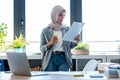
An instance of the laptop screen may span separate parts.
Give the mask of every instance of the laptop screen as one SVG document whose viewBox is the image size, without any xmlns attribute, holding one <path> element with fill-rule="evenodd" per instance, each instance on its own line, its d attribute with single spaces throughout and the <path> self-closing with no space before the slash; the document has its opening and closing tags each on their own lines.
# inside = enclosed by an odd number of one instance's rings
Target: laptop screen
<svg viewBox="0 0 120 80">
<path fill-rule="evenodd" d="M 8 63 L 10 70 L 13 74 L 22 75 L 31 75 L 30 68 L 30 66 L 25 52 L 7 52 L 7 57 Z"/>
</svg>

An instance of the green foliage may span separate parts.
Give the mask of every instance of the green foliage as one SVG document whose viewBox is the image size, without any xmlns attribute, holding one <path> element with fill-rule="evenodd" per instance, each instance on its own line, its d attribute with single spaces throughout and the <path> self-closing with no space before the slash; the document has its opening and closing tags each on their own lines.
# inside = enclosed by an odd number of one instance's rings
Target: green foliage
<svg viewBox="0 0 120 80">
<path fill-rule="evenodd" d="M 76 50 L 88 50 L 89 52 L 89 45 L 87 43 L 83 43 L 81 42 L 77 44 L 78 45 L 73 48 Z"/>
<path fill-rule="evenodd" d="M 22 48 L 29 44 L 29 43 L 25 38 L 21 32 L 20 35 L 17 37 L 16 35 L 15 38 L 11 43 L 4 47 L 3 52 L 5 52 L 7 50 L 17 48 Z"/>
<path fill-rule="evenodd" d="M 20 33 L 19 37 L 15 36 L 15 39 L 11 42 L 12 43 L 7 46 L 10 48 L 22 48 L 29 44 L 27 40 L 26 42 L 26 40 L 22 33 Z"/>
<path fill-rule="evenodd" d="M 6 42 L 7 32 L 8 34 L 7 29 L 8 28 L 7 24 L 3 23 L 1 24 L 0 25 L 0 52 L 2 50 L 6 43 Z"/>
</svg>

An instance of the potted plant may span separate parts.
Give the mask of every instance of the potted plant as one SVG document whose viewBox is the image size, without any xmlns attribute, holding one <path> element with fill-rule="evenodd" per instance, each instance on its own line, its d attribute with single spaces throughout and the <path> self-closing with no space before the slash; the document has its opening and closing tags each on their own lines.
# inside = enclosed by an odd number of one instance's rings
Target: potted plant
<svg viewBox="0 0 120 80">
<path fill-rule="evenodd" d="M 8 27 L 7 24 L 3 23 L 1 24 L 0 25 L 0 51 L 1 53 L 4 47 L 5 47 L 7 34 L 8 33 L 7 30 Z"/>
<path fill-rule="evenodd" d="M 14 51 L 19 51 L 23 50 L 25 46 L 29 44 L 27 40 L 25 38 L 21 32 L 18 38 L 16 35 L 15 38 L 11 43 L 6 46 L 5 50 L 12 49 L 14 49 Z"/>
<path fill-rule="evenodd" d="M 71 53 L 75 55 L 78 54 L 89 54 L 89 44 L 81 42 L 80 42 L 76 45 L 78 46 L 75 46 L 72 50 L 71 48 Z"/>
</svg>

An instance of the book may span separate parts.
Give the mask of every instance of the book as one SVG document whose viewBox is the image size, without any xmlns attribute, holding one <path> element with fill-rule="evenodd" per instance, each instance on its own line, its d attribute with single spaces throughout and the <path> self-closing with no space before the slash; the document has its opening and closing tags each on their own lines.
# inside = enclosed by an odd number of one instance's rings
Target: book
<svg viewBox="0 0 120 80">
<path fill-rule="evenodd" d="M 117 65 L 111 65 L 107 68 L 112 69 L 116 69 L 120 70 L 120 64 L 115 64 Z"/>
<path fill-rule="evenodd" d="M 107 77 L 112 78 L 120 78 L 120 69 L 116 69 L 112 67 L 105 67 L 105 70 L 104 71 Z"/>
</svg>

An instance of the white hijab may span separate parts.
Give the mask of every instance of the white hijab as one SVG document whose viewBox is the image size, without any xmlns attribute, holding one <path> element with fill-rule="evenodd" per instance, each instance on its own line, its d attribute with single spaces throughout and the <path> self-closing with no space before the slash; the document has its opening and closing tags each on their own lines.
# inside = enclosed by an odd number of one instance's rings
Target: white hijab
<svg viewBox="0 0 120 80">
<path fill-rule="evenodd" d="M 52 9 L 51 14 L 51 18 L 52 22 L 47 26 L 54 28 L 54 30 L 60 30 L 62 28 L 63 24 L 61 23 L 56 22 L 58 21 L 58 19 L 59 13 L 64 10 L 65 12 L 65 10 L 62 6 L 58 5 L 57 5 Z"/>
</svg>

